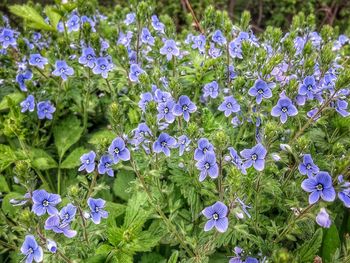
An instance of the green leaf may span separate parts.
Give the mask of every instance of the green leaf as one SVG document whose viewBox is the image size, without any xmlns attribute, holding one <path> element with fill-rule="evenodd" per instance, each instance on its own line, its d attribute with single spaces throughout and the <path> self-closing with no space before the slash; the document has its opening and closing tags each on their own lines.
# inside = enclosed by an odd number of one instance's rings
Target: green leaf
<svg viewBox="0 0 350 263">
<path fill-rule="evenodd" d="M 107 140 L 109 144 L 110 142 L 111 144 L 112 140 L 116 137 L 116 134 L 113 132 L 109 130 L 100 130 L 102 131 L 98 131 L 92 134 L 88 141 L 91 144 L 96 145 L 98 145 L 102 142 L 100 141 Z"/>
<path fill-rule="evenodd" d="M 341 244 L 338 231 L 336 225 L 332 224 L 330 228 L 325 230 L 323 238 L 321 253 L 322 253 L 322 260 L 323 258 L 325 262 L 330 262 L 332 257 L 335 253 L 337 249 L 341 250 Z"/>
<path fill-rule="evenodd" d="M 15 162 L 17 158 L 15 153 L 11 148 L 10 146 L 2 144 L 0 144 L 0 171 L 4 170 L 5 169 L 14 162 Z"/>
<path fill-rule="evenodd" d="M 5 176 L 1 175 L 0 176 L 0 192 L 8 192 L 6 193 L 10 192 L 10 189 L 7 183 Z"/>
<path fill-rule="evenodd" d="M 52 158 L 50 154 L 41 149 L 32 148 L 30 152 L 32 164 L 33 167 L 40 170 L 45 170 L 53 168 L 55 168 L 58 166 L 56 161 Z"/>
<path fill-rule="evenodd" d="M 24 95 L 23 93 L 15 92 L 16 93 L 12 93 L 5 96 L 0 103 L 0 111 L 3 110 L 8 109 L 10 106 L 9 100 L 12 100 L 13 102 L 13 104 L 18 104 L 22 101 L 24 100 Z"/>
<path fill-rule="evenodd" d="M 52 24 L 53 29 L 57 30 L 57 26 L 61 18 L 61 16 L 54 7 L 46 6 L 44 10 L 50 21 L 51 26 Z"/>
<path fill-rule="evenodd" d="M 67 150 L 80 139 L 81 136 L 83 131 L 83 127 L 80 126 L 81 123 L 79 119 L 75 116 L 70 116 L 65 119 L 61 121 L 60 121 L 58 125 L 54 127 L 54 137 L 55 143 L 58 153 L 60 160 L 61 160 Z"/>
<path fill-rule="evenodd" d="M 177 263 L 178 261 L 179 252 L 177 250 L 173 252 L 167 262 L 168 263 Z"/>
<path fill-rule="evenodd" d="M 32 7 L 28 5 L 14 5 L 9 7 L 10 12 L 22 18 L 26 21 L 28 26 L 35 29 L 47 30 L 51 31 L 55 29 L 45 22 L 45 19 Z"/>
<path fill-rule="evenodd" d="M 320 227 L 314 234 L 312 238 L 304 243 L 302 246 L 297 249 L 297 252 L 300 259 L 300 262 L 306 262 L 304 263 L 311 262 L 312 262 L 314 258 L 321 246 L 322 242 L 322 230 Z"/>
<path fill-rule="evenodd" d="M 21 206 L 13 206 L 10 202 L 11 199 L 20 199 L 18 200 L 24 199 L 23 194 L 12 192 L 5 196 L 2 202 L 2 206 L 1 207 L 4 213 L 8 215 L 12 218 L 16 216 L 14 215 L 19 215 L 20 212 L 22 208 Z"/>
<path fill-rule="evenodd" d="M 79 147 L 75 149 L 74 149 L 61 164 L 61 166 L 59 167 L 66 169 L 71 169 L 76 167 L 80 165 L 80 157 L 84 154 L 88 152 L 88 150 L 83 147 Z"/>
<path fill-rule="evenodd" d="M 117 173 L 117 174 L 113 184 L 113 191 L 115 195 L 124 200 L 128 200 L 130 198 L 131 194 L 130 192 L 126 192 L 126 188 L 127 190 L 129 186 L 129 183 L 135 179 L 135 177 L 134 173 L 129 171 L 122 170 Z"/>
</svg>

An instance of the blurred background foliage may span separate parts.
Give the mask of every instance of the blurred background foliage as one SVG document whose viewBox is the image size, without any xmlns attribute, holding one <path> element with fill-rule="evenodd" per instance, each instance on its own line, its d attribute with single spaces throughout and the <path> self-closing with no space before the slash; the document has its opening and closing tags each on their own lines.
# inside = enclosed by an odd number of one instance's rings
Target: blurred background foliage
<svg viewBox="0 0 350 263">
<path fill-rule="evenodd" d="M 259 32 L 263 31 L 269 25 L 281 28 L 286 31 L 291 24 L 293 16 L 301 12 L 308 14 L 314 14 L 316 18 L 316 23 L 320 29 L 324 24 L 329 24 L 333 26 L 338 26 L 341 32 L 348 32 L 350 28 L 349 26 L 350 22 L 350 0 L 189 0 L 199 20 L 204 12 L 205 8 L 211 5 L 220 10 L 225 10 L 234 21 L 238 20 L 241 14 L 245 10 L 251 11 L 252 19 L 252 23 L 254 31 Z M 156 13 L 161 14 L 167 14 L 174 19 L 179 31 L 193 21 L 189 17 L 189 11 L 186 6 L 186 0 L 156 0 Z M 116 5 L 120 5 L 124 7 L 130 6 L 130 2 L 126 0 L 85 0 L 97 5 L 97 2 L 104 10 L 100 10 L 106 12 Z M 15 3 L 22 4 L 30 2 L 28 0 L 2 0 L 0 3 L 0 11 L 9 14 L 8 10 L 8 6 Z M 31 2 L 41 4 L 54 4 L 55 0 L 33 0 Z M 15 23 L 19 23 L 16 17 L 10 16 L 11 20 Z"/>
</svg>

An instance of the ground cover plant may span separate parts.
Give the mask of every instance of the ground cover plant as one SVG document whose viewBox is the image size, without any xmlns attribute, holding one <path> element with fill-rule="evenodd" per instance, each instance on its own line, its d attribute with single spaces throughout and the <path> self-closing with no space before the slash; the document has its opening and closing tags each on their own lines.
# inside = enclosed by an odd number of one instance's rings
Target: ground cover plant
<svg viewBox="0 0 350 263">
<path fill-rule="evenodd" d="M 193 27 L 177 32 L 170 16 L 154 13 L 156 1 L 131 1 L 129 8 L 117 7 L 102 14 L 95 3 L 77 1 L 43 7 L 36 5 L 13 5 L 8 9 L 23 20 L 22 28 L 14 28 L 5 15 L 1 19 L 0 49 L 0 189 L 1 193 L 0 228 L 1 262 L 8 262 L 231 262 L 349 262 L 350 152 L 348 98 L 350 91 L 349 38 L 337 29 L 326 25 L 317 33 L 314 16 L 296 15 L 288 32 L 272 27 L 257 35 L 251 30 L 249 13 L 243 12 L 239 22 L 233 25 L 227 13 L 208 7 L 199 19 L 192 13 Z"/>
</svg>

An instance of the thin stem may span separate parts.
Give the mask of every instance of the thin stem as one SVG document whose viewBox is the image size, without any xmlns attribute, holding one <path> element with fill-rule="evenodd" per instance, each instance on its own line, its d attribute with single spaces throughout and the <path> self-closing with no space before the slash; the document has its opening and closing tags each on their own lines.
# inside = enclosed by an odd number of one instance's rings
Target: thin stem
<svg viewBox="0 0 350 263">
<path fill-rule="evenodd" d="M 204 31 L 199 22 L 195 14 L 189 1 L 190 0 L 183 0 L 185 4 L 190 12 L 196 25 L 196 27 L 203 35 L 204 33 Z"/>
<path fill-rule="evenodd" d="M 96 184 L 98 173 L 99 172 L 95 171 L 92 177 L 92 181 L 89 188 L 86 199 L 88 199 L 91 195 Z"/>
<path fill-rule="evenodd" d="M 80 206 L 78 206 L 78 208 L 79 214 L 82 220 L 83 230 L 84 238 L 88 245 L 89 245 L 89 241 L 88 236 L 86 223 L 85 218 L 83 214 L 83 212 Z"/>
</svg>

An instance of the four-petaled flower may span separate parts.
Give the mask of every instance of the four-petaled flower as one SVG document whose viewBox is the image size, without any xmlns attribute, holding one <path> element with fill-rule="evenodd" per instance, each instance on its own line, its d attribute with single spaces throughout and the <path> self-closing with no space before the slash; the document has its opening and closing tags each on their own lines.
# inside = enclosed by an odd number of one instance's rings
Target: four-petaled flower
<svg viewBox="0 0 350 263">
<path fill-rule="evenodd" d="M 113 161 L 109 155 L 103 155 L 100 160 L 98 166 L 98 170 L 99 174 L 103 174 L 107 173 L 108 175 L 112 177 L 114 176 L 114 172 L 111 166 L 113 163 Z"/>
<path fill-rule="evenodd" d="M 34 236 L 32 235 L 26 235 L 25 239 L 21 247 L 21 252 L 24 256 L 25 254 L 25 263 L 29 263 L 33 262 L 33 259 L 36 262 L 41 262 L 43 259 L 43 251 L 36 241 Z"/>
<path fill-rule="evenodd" d="M 79 16 L 75 15 L 72 15 L 69 19 L 66 24 L 67 25 L 67 29 L 68 33 L 72 32 L 73 31 L 79 31 L 80 25 L 80 20 Z"/>
<path fill-rule="evenodd" d="M 287 97 L 283 95 L 278 101 L 276 106 L 273 107 L 271 111 L 271 115 L 275 117 L 280 117 L 280 121 L 284 124 L 287 120 L 288 116 L 294 116 L 298 114 L 298 112 L 297 108 L 293 105 L 291 100 Z"/>
<path fill-rule="evenodd" d="M 303 162 L 299 164 L 299 171 L 302 175 L 306 175 L 309 177 L 313 176 L 313 175 L 318 173 L 319 172 L 319 168 L 315 165 L 310 154 L 305 154 L 303 157 Z"/>
<path fill-rule="evenodd" d="M 63 218 L 61 218 L 59 214 L 57 214 L 50 216 L 45 222 L 45 227 L 44 225 L 45 230 L 51 230 L 55 232 L 60 234 L 63 233 L 66 237 L 71 238 L 72 238 L 77 235 L 77 231 L 73 230 L 70 229 L 70 223 L 65 222 L 64 223 Z"/>
<path fill-rule="evenodd" d="M 204 231 L 210 231 L 214 226 L 219 232 L 223 233 L 227 231 L 228 226 L 228 217 L 227 219 L 228 210 L 227 206 L 223 203 L 219 201 L 217 202 L 211 206 L 205 208 L 202 212 L 202 213 L 208 220 L 205 225 L 204 227 Z"/>
<path fill-rule="evenodd" d="M 166 40 L 163 47 L 160 50 L 160 54 L 165 55 L 166 55 L 168 61 L 172 59 L 173 55 L 174 56 L 176 57 L 180 55 L 180 52 L 177 46 L 176 47 L 176 42 L 174 40 L 170 39 L 171 40 Z"/>
<path fill-rule="evenodd" d="M 243 167 L 243 162 L 241 158 L 238 154 L 236 150 L 232 147 L 229 147 L 228 149 L 230 153 L 230 159 L 231 163 L 233 163 L 243 174 L 247 174 L 245 167 L 244 165 Z"/>
<path fill-rule="evenodd" d="M 13 30 L 6 28 L 4 28 L 0 33 L 0 43 L 2 43 L 2 47 L 5 49 L 9 46 L 15 47 L 17 44 L 16 40 L 15 33 Z"/>
<path fill-rule="evenodd" d="M 91 219 L 95 224 L 99 224 L 101 222 L 101 218 L 107 218 L 108 216 L 108 212 L 104 210 L 106 201 L 100 198 L 96 199 L 89 197 L 91 198 L 88 198 L 87 202 L 90 209 Z"/>
<path fill-rule="evenodd" d="M 160 33 L 164 33 L 165 25 L 159 21 L 158 17 L 156 15 L 152 15 L 151 19 L 153 28 L 157 31 L 162 32 Z"/>
<path fill-rule="evenodd" d="M 48 65 L 48 59 L 44 57 L 43 57 L 39 54 L 31 54 L 29 60 L 29 64 L 33 66 L 35 66 L 41 69 L 44 69 L 44 67 L 47 63 Z"/>
<path fill-rule="evenodd" d="M 155 41 L 154 37 L 153 37 L 148 29 L 149 28 L 143 28 L 141 34 L 141 42 L 152 46 L 154 45 Z"/>
<path fill-rule="evenodd" d="M 218 166 L 216 162 L 216 158 L 215 154 L 211 152 L 207 152 L 203 158 L 199 160 L 198 161 L 196 164 L 197 169 L 200 170 L 200 174 L 199 179 L 200 182 L 204 181 L 204 180 L 208 175 L 213 179 L 217 178 L 218 176 L 219 171 Z"/>
<path fill-rule="evenodd" d="M 21 112 L 23 113 L 27 111 L 33 112 L 35 107 L 35 100 L 33 95 L 28 95 L 28 96 L 25 100 L 20 103 L 21 108 L 22 106 Z"/>
<path fill-rule="evenodd" d="M 41 216 L 45 214 L 46 212 L 50 215 L 53 215 L 58 213 L 58 211 L 56 207 L 55 206 L 59 203 L 61 202 L 61 197 L 57 194 L 55 194 L 49 193 L 44 190 L 34 190 L 32 194 L 32 199 L 33 203 L 32 210 L 36 215 Z"/>
<path fill-rule="evenodd" d="M 144 74 L 142 73 L 146 73 L 145 72 L 140 66 L 136 64 L 132 64 L 130 67 L 129 79 L 133 82 L 139 82 L 139 75 Z"/>
<path fill-rule="evenodd" d="M 225 116 L 227 117 L 231 115 L 231 113 L 239 112 L 240 110 L 240 106 L 234 98 L 233 96 L 227 96 L 224 101 L 218 108 L 218 110 L 223 111 L 224 111 Z"/>
<path fill-rule="evenodd" d="M 175 102 L 171 100 L 168 101 L 164 103 L 159 103 L 157 107 L 158 112 L 157 119 L 160 120 L 165 119 L 166 121 L 166 122 L 170 123 L 174 122 L 175 118 L 173 111 L 174 105 L 175 107 Z"/>
<path fill-rule="evenodd" d="M 101 57 L 97 59 L 96 59 L 94 68 L 93 69 L 93 73 L 96 74 L 101 74 L 104 79 L 105 77 L 105 80 L 108 76 L 108 72 L 113 68 L 113 64 L 105 57 Z"/>
<path fill-rule="evenodd" d="M 191 141 L 186 135 L 180 135 L 182 136 L 178 137 L 177 145 L 179 148 L 179 156 L 182 156 L 184 152 L 189 145 Z"/>
<path fill-rule="evenodd" d="M 69 204 L 67 205 L 61 209 L 59 215 L 61 219 L 62 224 L 69 224 L 72 220 L 73 222 L 76 212 L 77 208 L 73 205 L 71 204 Z"/>
<path fill-rule="evenodd" d="M 95 159 L 96 155 L 94 151 L 90 151 L 89 153 L 84 154 L 80 157 L 81 165 L 78 170 L 79 171 L 87 170 L 85 171 L 88 173 L 90 173 L 94 171 L 95 167 Z"/>
<path fill-rule="evenodd" d="M 88 67 L 92 69 L 93 68 L 94 68 L 96 60 L 96 57 L 94 49 L 90 47 L 89 47 L 82 49 L 82 54 L 78 61 L 79 61 L 79 63 Z"/>
<path fill-rule="evenodd" d="M 214 149 L 213 145 L 209 142 L 209 140 L 205 138 L 202 138 L 198 140 L 198 149 L 197 147 L 194 153 L 194 159 L 197 161 L 204 158 L 204 156 L 208 153 L 213 153 L 214 155 Z"/>
<path fill-rule="evenodd" d="M 38 103 L 37 104 L 37 110 L 38 118 L 40 119 L 44 119 L 46 118 L 50 120 L 54 117 L 53 116 L 52 114 L 55 112 L 56 108 L 52 105 L 50 101 L 42 101 Z"/>
<path fill-rule="evenodd" d="M 63 80 L 67 80 L 68 76 L 70 76 L 74 74 L 74 71 L 72 67 L 68 66 L 66 62 L 62 60 L 57 60 L 55 64 L 55 70 L 51 73 L 56 76 L 60 76 Z"/>
<path fill-rule="evenodd" d="M 252 166 L 258 171 L 260 171 L 264 170 L 265 162 L 265 157 L 267 153 L 267 152 L 263 145 L 259 143 L 252 148 L 250 149 L 245 149 L 240 152 L 241 156 L 245 159 L 243 166 L 244 168 L 248 168 Z"/>
<path fill-rule="evenodd" d="M 213 34 L 212 39 L 214 42 L 220 45 L 222 45 L 226 44 L 226 39 L 220 30 L 216 30 Z"/>
<path fill-rule="evenodd" d="M 203 95 L 205 98 L 209 96 L 212 98 L 216 98 L 218 96 L 219 92 L 219 87 L 217 81 L 213 81 L 204 85 L 203 90 L 204 91 Z"/>
<path fill-rule="evenodd" d="M 267 84 L 264 80 L 259 79 L 257 80 L 256 80 L 253 86 L 249 90 L 249 95 L 256 97 L 256 101 L 258 105 L 259 104 L 261 103 L 263 98 L 270 98 L 272 97 L 272 93 L 271 88 L 275 86 L 275 85 L 276 84 L 272 83 Z"/>
<path fill-rule="evenodd" d="M 350 208 L 350 182 L 346 181 L 344 181 L 343 175 L 339 175 L 338 177 L 338 181 L 340 185 L 340 189 L 338 193 L 338 197 L 343 203 L 345 207 Z"/>
<path fill-rule="evenodd" d="M 171 136 L 166 133 L 161 133 L 158 138 L 153 144 L 153 151 L 157 153 L 163 152 L 165 155 L 169 157 L 170 155 L 170 148 L 175 148 L 176 146 L 176 142 L 175 138 Z"/>
<path fill-rule="evenodd" d="M 302 182 L 301 186 L 304 191 L 311 193 L 309 197 L 309 204 L 313 204 L 317 202 L 318 201 L 320 197 L 325 201 L 330 202 L 334 201 L 336 194 L 332 184 L 332 179 L 328 172 L 320 171 L 316 176 L 312 177 L 310 177 Z"/>
<path fill-rule="evenodd" d="M 126 147 L 125 143 L 123 139 L 119 137 L 118 137 L 114 139 L 108 149 L 109 154 L 113 157 L 113 160 L 114 164 L 118 163 L 120 159 L 121 160 L 126 161 L 130 160 L 130 151 Z"/>
<path fill-rule="evenodd" d="M 138 105 L 144 113 L 146 111 L 146 107 L 150 101 L 151 102 L 153 100 L 153 96 L 152 93 L 148 92 L 144 93 L 143 93 L 140 95 L 141 99 L 138 104 Z"/>
<path fill-rule="evenodd" d="M 316 84 L 316 82 L 314 76 L 306 76 L 304 80 L 299 89 L 299 94 L 304 96 L 306 95 L 309 100 L 310 100 L 314 99 L 314 95 L 317 89 Z"/>
<path fill-rule="evenodd" d="M 186 122 L 188 122 L 190 117 L 190 113 L 192 113 L 196 111 L 197 109 L 196 105 L 190 100 L 188 96 L 184 95 L 181 95 L 177 103 L 174 107 L 174 115 L 179 116 L 183 115 Z"/>
</svg>

